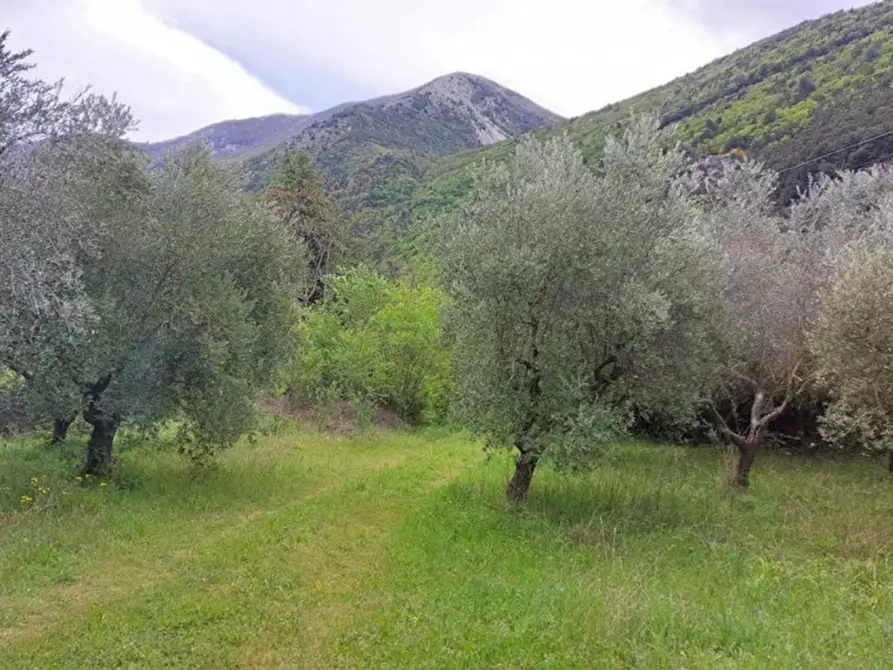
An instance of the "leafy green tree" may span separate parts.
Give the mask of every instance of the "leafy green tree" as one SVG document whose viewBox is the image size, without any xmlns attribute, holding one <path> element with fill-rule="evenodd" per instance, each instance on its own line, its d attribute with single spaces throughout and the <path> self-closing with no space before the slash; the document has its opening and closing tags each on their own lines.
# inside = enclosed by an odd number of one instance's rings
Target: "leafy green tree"
<svg viewBox="0 0 893 670">
<path fill-rule="evenodd" d="M 435 423 L 444 419 L 450 391 L 450 350 L 445 345 L 440 319 L 446 297 L 438 289 L 387 279 L 363 266 L 330 277 L 330 292 L 325 301 L 305 311 L 297 328 L 296 353 L 287 377 L 287 384 L 295 394 L 318 405 L 347 399 L 360 408 L 392 407 L 406 421 Z"/>
<path fill-rule="evenodd" d="M 517 450 L 516 470 L 507 487 L 508 500 L 517 504 L 526 498 L 536 467 L 544 457 L 570 469 L 585 465 L 601 444 L 624 433 L 632 416 L 661 416 L 679 424 L 692 421 L 710 371 L 706 324 L 713 305 L 711 265 L 686 193 L 676 178 L 685 163 L 679 151 L 666 151 L 652 121 L 637 122 L 620 140 L 609 139 L 598 173 L 590 172 L 576 148 L 564 137 L 541 144 L 529 140 L 518 146 L 513 168 L 499 167 L 485 171 L 450 243 L 444 263 L 447 284 L 455 304 L 453 324 L 457 339 L 455 355 L 460 416 L 493 447 Z"/>
<path fill-rule="evenodd" d="M 349 231 L 346 220 L 337 215 L 330 201 L 323 191 L 322 178 L 309 154 L 299 150 L 291 150 L 285 154 L 280 169 L 272 176 L 270 185 L 266 192 L 266 199 L 273 204 L 283 221 L 304 244 L 307 249 L 308 277 L 305 288 L 301 292 L 300 299 L 305 304 L 311 304 L 323 299 L 325 292 L 325 277 L 334 271 L 339 263 L 343 261 L 347 248 Z"/>
<path fill-rule="evenodd" d="M 890 454 L 890 469 L 893 473 L 893 403 L 891 393 L 893 386 L 893 296 L 890 291 L 893 284 L 893 252 L 889 249 L 873 250 L 863 246 L 852 250 L 850 257 L 839 273 L 829 296 L 814 342 L 820 365 L 821 380 L 831 391 L 833 400 L 823 419 L 823 434 L 831 443 L 843 446 L 857 446 Z"/>
<path fill-rule="evenodd" d="M 295 255 L 300 246 L 266 206 L 248 203 L 238 192 L 236 175 L 213 163 L 207 150 L 193 149 L 169 159 L 159 175 L 146 174 L 143 161 L 125 146 L 98 147 L 93 141 L 75 151 L 35 152 L 29 184 L 39 177 L 48 183 L 38 192 L 55 194 L 51 201 L 13 200 L 4 231 L 18 240 L 14 248 L 4 248 L 4 285 L 2 291 L 4 349 L 11 367 L 27 380 L 32 403 L 77 410 L 92 427 L 84 472 L 101 475 L 113 468 L 113 440 L 122 422 L 144 428 L 172 418 L 179 422 L 182 448 L 197 458 L 234 441 L 251 426 L 254 393 L 272 380 L 284 349 L 293 284 L 304 261 Z"/>
</svg>

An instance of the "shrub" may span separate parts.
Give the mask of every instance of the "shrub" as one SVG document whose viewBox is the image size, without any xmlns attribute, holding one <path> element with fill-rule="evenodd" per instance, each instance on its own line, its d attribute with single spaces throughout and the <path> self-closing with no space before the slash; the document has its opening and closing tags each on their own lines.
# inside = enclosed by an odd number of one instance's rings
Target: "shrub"
<svg viewBox="0 0 893 670">
<path fill-rule="evenodd" d="M 388 279 L 365 267 L 359 267 L 331 277 L 330 294 L 321 304 L 302 311 L 295 332 L 295 352 L 285 380 L 288 391 L 318 407 L 345 400 L 362 413 L 378 407 L 388 407 L 397 411 L 403 420 L 414 424 L 442 422 L 445 416 L 451 389 L 449 348 L 445 346 L 440 316 L 446 300 L 443 292 L 437 289 Z"/>
</svg>

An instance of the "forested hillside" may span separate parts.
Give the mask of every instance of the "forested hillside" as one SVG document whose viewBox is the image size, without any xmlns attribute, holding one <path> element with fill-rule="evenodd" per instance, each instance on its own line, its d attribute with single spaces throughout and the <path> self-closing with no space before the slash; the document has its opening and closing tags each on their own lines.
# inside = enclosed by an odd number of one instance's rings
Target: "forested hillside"
<svg viewBox="0 0 893 670">
<path fill-rule="evenodd" d="M 374 231 L 379 249 L 413 254 L 429 245 L 428 230 L 438 214 L 452 210 L 471 189 L 471 167 L 485 160 L 503 161 L 513 155 L 513 140 L 532 131 L 545 138 L 565 133 L 582 149 L 587 161 L 598 160 L 606 137 L 621 130 L 633 114 L 657 116 L 689 153 L 697 157 L 742 151 L 781 173 L 777 199 L 788 204 L 814 173 L 863 168 L 893 157 L 893 10 L 893 4 L 883 2 L 801 24 L 738 51 L 663 86 L 567 122 L 517 94 L 479 76 L 460 73 L 448 75 L 407 92 L 359 103 L 349 103 L 307 117 L 274 117 L 219 124 L 178 140 L 146 147 L 153 158 L 197 138 L 209 143 L 216 157 L 243 160 L 247 190 L 261 192 L 287 150 L 298 148 L 312 155 L 326 182 L 326 188 L 360 231 Z"/>
<path fill-rule="evenodd" d="M 695 155 L 716 155 L 740 148 L 782 173 L 779 197 L 787 202 L 812 172 L 862 168 L 893 156 L 893 3 L 881 2 L 864 8 L 836 13 L 789 29 L 718 60 L 684 77 L 625 101 L 544 130 L 546 136 L 567 132 L 590 160 L 598 156 L 606 138 L 626 123 L 632 113 L 657 114 L 665 126 L 676 125 L 676 137 Z M 429 184 L 416 195 L 421 212 L 448 206 L 467 185 L 466 166 L 483 158 L 502 158 L 511 155 L 510 147 L 502 145 L 449 158 L 431 171 Z"/>
</svg>

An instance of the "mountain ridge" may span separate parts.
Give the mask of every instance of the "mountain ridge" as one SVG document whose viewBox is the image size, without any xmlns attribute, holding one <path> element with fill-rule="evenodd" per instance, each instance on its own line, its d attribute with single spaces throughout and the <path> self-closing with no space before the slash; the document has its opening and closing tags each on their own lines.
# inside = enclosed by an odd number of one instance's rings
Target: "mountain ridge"
<svg viewBox="0 0 893 670">
<path fill-rule="evenodd" d="M 426 235 L 427 222 L 456 207 L 471 189 L 473 169 L 483 161 L 502 161 L 510 157 L 518 137 L 531 133 L 543 139 L 563 132 L 581 148 L 587 162 L 598 163 L 606 137 L 621 131 L 633 114 L 655 115 L 672 136 L 695 158 L 742 151 L 781 172 L 778 201 L 789 202 L 814 173 L 865 167 L 893 157 L 893 88 L 893 2 L 881 2 L 803 22 L 718 59 L 668 83 L 576 118 L 563 119 L 520 95 L 481 76 L 460 72 L 445 75 L 407 91 L 342 106 L 293 122 L 297 131 L 286 140 L 253 148 L 240 155 L 249 191 L 261 191 L 287 148 L 310 152 L 327 181 L 327 189 L 361 230 L 384 223 L 397 234 Z"/>
<path fill-rule="evenodd" d="M 302 139 L 304 144 L 314 144 L 318 134 L 331 134 L 333 129 L 332 118 L 341 118 L 363 108 L 374 110 L 392 110 L 409 105 L 422 112 L 428 103 L 435 106 L 453 106 L 456 113 L 465 116 L 480 147 L 510 138 L 540 126 L 559 121 L 561 117 L 515 92 L 479 75 L 463 72 L 454 72 L 439 77 L 409 90 L 365 100 L 346 102 L 318 112 L 302 115 L 277 114 L 218 122 L 179 137 L 138 145 L 152 160 L 157 160 L 167 153 L 179 150 L 195 142 L 207 143 L 215 157 L 223 159 L 240 159 L 300 137 L 307 130 L 310 134 Z M 474 147 L 465 132 L 461 148 Z M 501 100 L 511 113 L 500 115 L 499 104 Z"/>
</svg>

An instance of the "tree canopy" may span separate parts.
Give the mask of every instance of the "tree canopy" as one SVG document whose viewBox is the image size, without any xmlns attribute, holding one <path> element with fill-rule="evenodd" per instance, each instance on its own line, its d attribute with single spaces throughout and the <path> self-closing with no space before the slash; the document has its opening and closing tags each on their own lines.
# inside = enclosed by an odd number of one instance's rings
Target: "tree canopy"
<svg viewBox="0 0 893 670">
<path fill-rule="evenodd" d="M 146 427 L 164 419 L 178 419 L 183 446 L 196 456 L 233 440 L 249 428 L 253 393 L 272 378 L 281 354 L 295 282 L 302 275 L 301 245 L 264 205 L 251 203 L 238 193 L 236 175 L 213 162 L 206 151 L 196 148 L 168 160 L 159 174 L 147 174 L 142 160 L 123 144 L 101 147 L 93 143 L 31 153 L 22 184 L 29 196 L 16 199 L 17 188 L 3 188 L 4 232 L 17 243 L 3 247 L 3 330 L 4 362 L 25 379 L 30 407 L 69 420 L 79 412 L 93 429 L 85 470 L 92 473 L 107 472 L 112 462 L 112 439 L 123 421 Z"/>
<path fill-rule="evenodd" d="M 588 169 L 577 149 L 566 138 L 520 144 L 512 167 L 499 166 L 481 174 L 474 199 L 460 219 L 446 259 L 447 283 L 456 306 L 456 364 L 462 417 L 487 437 L 490 446 L 514 448 L 518 453 L 516 473 L 508 487 L 509 499 L 523 501 L 538 461 L 546 456 L 567 467 L 582 466 L 602 442 L 624 433 L 634 415 L 665 415 L 675 422 L 690 421 L 703 392 L 708 359 L 706 317 L 712 301 L 709 288 L 710 263 L 702 263 L 705 240 L 691 224 L 690 201 L 677 177 L 683 164 L 681 152 L 663 150 L 651 121 L 645 120 L 608 145 L 598 174 Z"/>
</svg>

